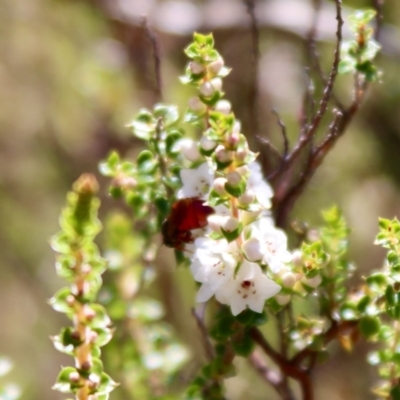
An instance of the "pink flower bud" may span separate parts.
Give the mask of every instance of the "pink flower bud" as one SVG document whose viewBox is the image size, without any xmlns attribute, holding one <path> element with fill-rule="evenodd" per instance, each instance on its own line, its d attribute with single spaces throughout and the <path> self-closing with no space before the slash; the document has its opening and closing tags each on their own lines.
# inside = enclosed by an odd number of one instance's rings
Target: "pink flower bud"
<svg viewBox="0 0 400 400">
<path fill-rule="evenodd" d="M 227 162 L 231 161 L 231 152 L 227 150 L 226 150 L 224 146 L 220 145 L 221 146 L 218 146 L 215 153 L 216 155 L 217 160 L 222 163 L 227 163 Z"/>
<path fill-rule="evenodd" d="M 228 173 L 226 177 L 228 184 L 234 187 L 239 185 L 241 182 L 241 177 L 239 173 L 235 171 L 232 171 Z"/>
<path fill-rule="evenodd" d="M 204 70 L 204 66 L 201 64 L 195 61 L 191 61 L 189 65 L 190 71 L 194 74 L 201 74 Z"/>
<path fill-rule="evenodd" d="M 212 62 L 208 65 L 208 69 L 213 75 L 217 75 L 220 71 L 224 65 L 224 61 L 221 57 L 216 60 Z"/>
<path fill-rule="evenodd" d="M 202 96 L 203 95 L 205 97 L 210 97 L 214 94 L 215 90 L 214 86 L 208 81 L 201 83 L 199 90 Z"/>
<path fill-rule="evenodd" d="M 202 156 L 199 151 L 198 148 L 197 142 L 194 141 L 190 139 L 181 139 L 179 143 L 180 149 L 184 157 L 188 160 L 192 162 L 196 162 L 202 158 Z"/>
<path fill-rule="evenodd" d="M 222 197 L 226 196 L 227 194 L 227 193 L 225 189 L 225 185 L 227 181 L 225 178 L 221 177 L 218 177 L 214 180 L 213 187 L 217 194 L 218 194 Z"/>
</svg>

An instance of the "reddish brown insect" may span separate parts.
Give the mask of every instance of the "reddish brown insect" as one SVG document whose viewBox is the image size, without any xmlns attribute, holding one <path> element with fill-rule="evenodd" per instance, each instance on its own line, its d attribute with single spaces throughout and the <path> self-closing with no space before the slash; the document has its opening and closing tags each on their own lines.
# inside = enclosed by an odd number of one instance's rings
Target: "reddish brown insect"
<svg viewBox="0 0 400 400">
<path fill-rule="evenodd" d="M 163 242 L 166 246 L 180 250 L 182 249 L 184 244 L 193 242 L 194 238 L 191 231 L 192 230 L 205 227 L 208 224 L 207 217 L 215 212 L 213 208 L 204 204 L 204 200 L 196 197 L 191 198 L 186 198 L 178 200 L 172 205 L 171 211 L 167 219 L 163 222 L 161 231 L 163 238 Z"/>
</svg>

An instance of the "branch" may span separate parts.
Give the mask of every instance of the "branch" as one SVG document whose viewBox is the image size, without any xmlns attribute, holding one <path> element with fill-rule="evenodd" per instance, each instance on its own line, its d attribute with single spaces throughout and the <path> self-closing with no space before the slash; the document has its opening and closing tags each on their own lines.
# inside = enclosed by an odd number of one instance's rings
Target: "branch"
<svg viewBox="0 0 400 400">
<path fill-rule="evenodd" d="M 251 80 L 248 92 L 248 103 L 249 125 L 249 130 L 254 136 L 259 134 L 258 102 L 259 100 L 258 80 L 259 72 L 259 60 L 260 56 L 259 45 L 259 31 L 255 11 L 255 4 L 256 0 L 243 0 L 246 6 L 248 15 L 249 15 L 251 23 L 250 34 L 251 32 L 251 42 L 252 60 L 251 64 L 252 69 L 250 74 Z"/>
<path fill-rule="evenodd" d="M 147 36 L 151 44 L 153 53 L 154 65 L 154 72 L 155 82 L 154 91 L 156 103 L 162 101 L 162 91 L 161 68 L 161 63 L 160 48 L 159 44 L 158 39 L 154 31 L 150 26 L 146 17 L 143 17 L 143 25 Z"/>
<path fill-rule="evenodd" d="M 334 323 L 326 332 L 321 335 L 322 337 L 323 346 L 327 346 L 331 341 L 335 339 L 340 335 L 347 332 L 354 330 L 357 326 L 359 321 L 357 319 L 352 321 L 344 321 L 340 323 Z M 292 364 L 300 366 L 303 361 L 307 358 L 311 356 L 312 357 L 318 352 L 307 347 L 301 351 L 294 356 L 290 361 Z"/>
<path fill-rule="evenodd" d="M 308 376 L 307 372 L 302 370 L 299 366 L 291 362 L 285 358 L 280 354 L 273 349 L 258 329 L 254 327 L 252 327 L 249 332 L 254 342 L 258 344 L 269 357 L 278 365 L 281 370 L 283 374 L 294 379 L 298 381 L 303 395 L 302 400 L 312 400 L 314 399 L 310 377 Z"/>
<path fill-rule="evenodd" d="M 204 323 L 205 304 L 202 305 L 192 309 L 192 314 L 196 321 L 198 327 L 201 333 L 205 350 L 207 357 L 210 361 L 214 359 L 215 356 L 213 347 L 209 339 L 208 332 L 208 331 Z"/>
<path fill-rule="evenodd" d="M 335 0 L 336 6 L 336 13 L 337 25 L 336 36 L 337 38 L 331 70 L 317 112 L 310 125 L 306 131 L 301 135 L 298 142 L 292 151 L 284 161 L 284 164 L 281 168 L 280 174 L 288 170 L 298 158 L 304 147 L 310 143 L 313 139 L 320 124 L 322 118 L 325 114 L 329 101 L 331 98 L 333 88 L 337 74 L 340 57 L 340 48 L 342 40 L 342 29 L 343 21 L 341 13 L 341 0 Z"/>
<path fill-rule="evenodd" d="M 260 354 L 255 350 L 249 357 L 249 361 L 250 363 L 264 380 L 270 384 L 283 399 L 288 400 L 295 400 L 295 399 L 290 389 L 285 385 L 281 374 L 269 368 L 265 363 L 263 359 Z"/>
</svg>

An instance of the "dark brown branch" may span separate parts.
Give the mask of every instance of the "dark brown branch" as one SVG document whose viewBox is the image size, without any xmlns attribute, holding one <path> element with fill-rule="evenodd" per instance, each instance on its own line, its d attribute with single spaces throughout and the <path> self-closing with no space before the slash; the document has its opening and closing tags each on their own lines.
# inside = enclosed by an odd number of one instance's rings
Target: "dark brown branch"
<svg viewBox="0 0 400 400">
<path fill-rule="evenodd" d="M 276 214 L 277 226 L 284 226 L 286 222 L 289 213 L 294 203 L 303 191 L 308 182 L 310 181 L 317 169 L 338 139 L 342 135 L 361 105 L 363 95 L 365 92 L 361 93 L 363 94 L 357 96 L 350 108 L 342 113 L 338 111 L 329 129 L 329 132 L 324 141 L 319 146 L 312 150 L 309 156 L 298 181 L 285 195 L 279 202 L 279 207 Z"/>
<path fill-rule="evenodd" d="M 358 320 L 352 321 L 344 321 L 340 323 L 335 323 L 322 335 L 323 339 L 323 345 L 326 346 L 333 340 L 339 336 L 346 333 L 350 332 L 355 329 L 356 329 L 358 325 Z M 290 361 L 292 364 L 300 366 L 304 360 L 310 357 L 313 357 L 317 352 L 313 350 L 307 347 L 301 351 L 294 356 Z"/>
<path fill-rule="evenodd" d="M 258 344 L 269 357 L 278 365 L 281 370 L 282 374 L 283 374 L 298 381 L 301 388 L 302 394 L 302 400 L 312 400 L 314 399 L 312 387 L 310 378 L 306 371 L 304 371 L 297 365 L 291 362 L 284 357 L 273 349 L 261 333 L 257 328 L 253 327 L 250 331 L 250 335 L 254 341 L 254 342 Z"/>
<path fill-rule="evenodd" d="M 161 68 L 161 61 L 160 48 L 157 36 L 154 31 L 149 24 L 146 16 L 143 20 L 143 25 L 145 29 L 148 38 L 151 44 L 152 48 L 154 64 L 154 72 L 155 82 L 154 89 L 155 101 L 158 102 L 162 101 L 162 91 Z"/>
<path fill-rule="evenodd" d="M 280 373 L 269 368 L 264 361 L 261 356 L 257 351 L 254 351 L 249 358 L 250 363 L 264 380 L 272 387 L 276 390 L 276 391 L 283 399 L 288 400 L 295 400 L 293 394 L 290 389 L 285 386 Z"/>
<path fill-rule="evenodd" d="M 343 21 L 341 13 L 341 0 L 336 0 L 336 13 L 337 25 L 336 36 L 337 38 L 331 70 L 316 114 L 307 130 L 301 135 L 296 145 L 283 162 L 283 166 L 280 167 L 280 175 L 289 169 L 299 157 L 303 149 L 313 140 L 321 121 L 327 109 L 329 101 L 331 98 L 333 88 L 337 74 L 340 57 L 340 48 L 342 40 L 342 29 Z"/>
<path fill-rule="evenodd" d="M 192 309 L 192 314 L 195 319 L 200 332 L 202 337 L 203 343 L 207 357 L 210 361 L 214 359 L 215 356 L 213 347 L 209 339 L 208 332 L 208 331 L 204 323 L 205 304 L 202 304 L 202 305 Z"/>
</svg>

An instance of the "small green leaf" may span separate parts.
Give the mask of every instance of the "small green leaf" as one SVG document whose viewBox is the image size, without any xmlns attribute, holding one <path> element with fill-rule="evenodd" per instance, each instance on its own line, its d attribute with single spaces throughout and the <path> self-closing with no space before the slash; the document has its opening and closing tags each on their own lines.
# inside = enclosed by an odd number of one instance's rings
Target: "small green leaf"
<svg viewBox="0 0 400 400">
<path fill-rule="evenodd" d="M 68 303 L 67 299 L 71 298 L 71 296 L 73 300 L 73 296 L 71 295 L 71 291 L 69 287 L 67 287 L 60 289 L 49 301 L 49 303 L 55 311 L 65 313 L 69 316 L 73 311 Z"/>
<path fill-rule="evenodd" d="M 360 331 L 363 336 L 367 339 L 369 339 L 378 334 L 381 326 L 379 318 L 370 316 L 365 316 L 360 319 L 359 326 Z"/>
<path fill-rule="evenodd" d="M 161 118 L 163 122 L 164 127 L 166 128 L 173 124 L 174 123 L 179 119 L 179 114 L 177 106 L 169 106 L 161 104 L 157 104 L 154 109 L 154 116 L 157 118 Z"/>
<path fill-rule="evenodd" d="M 71 374 L 76 374 L 77 370 L 73 367 L 64 367 L 60 372 L 57 378 L 55 385 L 53 386 L 53 390 L 56 390 L 63 393 L 70 393 L 72 392 L 71 385 Z"/>
</svg>

